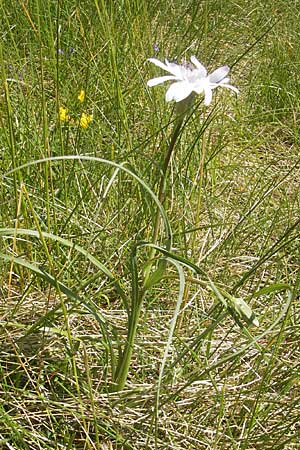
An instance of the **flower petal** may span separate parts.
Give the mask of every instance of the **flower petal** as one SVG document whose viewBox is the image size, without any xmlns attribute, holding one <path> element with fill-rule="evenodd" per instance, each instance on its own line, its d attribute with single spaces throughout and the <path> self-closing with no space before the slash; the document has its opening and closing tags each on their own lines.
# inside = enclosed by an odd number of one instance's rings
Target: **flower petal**
<svg viewBox="0 0 300 450">
<path fill-rule="evenodd" d="M 206 77 L 205 76 L 207 75 L 207 71 L 206 69 L 199 61 L 196 57 L 196 56 L 193 55 L 191 58 L 191 61 L 199 71 L 200 76 Z"/>
<path fill-rule="evenodd" d="M 206 86 L 204 89 L 205 98 L 204 99 L 204 104 L 207 106 L 211 103 L 212 99 L 212 90 L 210 86 Z"/>
<path fill-rule="evenodd" d="M 155 58 L 149 58 L 148 61 L 151 62 L 157 66 L 170 73 L 180 79 L 183 79 L 184 73 L 184 67 L 179 65 L 175 63 L 170 63 L 166 58 L 165 63 L 164 63 Z"/>
<path fill-rule="evenodd" d="M 166 64 L 168 68 L 168 71 L 178 78 L 179 79 L 183 80 L 186 71 L 185 67 L 182 66 L 175 63 L 170 62 L 167 60 L 166 59 Z"/>
<path fill-rule="evenodd" d="M 169 88 L 166 93 L 166 101 L 169 102 L 174 99 L 177 103 L 183 100 L 189 96 L 192 92 L 192 85 L 187 81 L 178 81 L 180 82 L 173 83 Z"/>
<path fill-rule="evenodd" d="M 222 79 L 221 84 L 223 85 L 224 84 L 228 84 L 230 80 L 230 78 L 228 77 L 224 77 L 226 78 Z"/>
<path fill-rule="evenodd" d="M 225 84 L 221 83 L 220 86 L 225 87 L 232 90 L 233 91 L 237 94 L 239 94 L 239 90 L 235 87 L 229 84 L 225 83 L 223 83 Z"/>
<path fill-rule="evenodd" d="M 209 85 L 207 78 L 202 78 L 193 83 L 193 91 L 199 94 L 203 93 L 205 90 Z"/>
<path fill-rule="evenodd" d="M 147 83 L 148 86 L 151 87 L 158 85 L 166 81 L 173 80 L 177 80 L 175 79 L 177 78 L 172 75 L 167 75 L 165 76 L 157 77 L 149 80 Z"/>
<path fill-rule="evenodd" d="M 162 63 L 162 62 L 155 58 L 149 58 L 148 61 L 151 62 L 157 66 L 163 69 L 164 70 L 169 72 L 169 70 L 166 64 Z"/>
<path fill-rule="evenodd" d="M 211 74 L 208 77 L 210 83 L 218 83 L 220 82 L 226 77 L 230 70 L 229 66 L 223 66 L 217 69 Z"/>
</svg>

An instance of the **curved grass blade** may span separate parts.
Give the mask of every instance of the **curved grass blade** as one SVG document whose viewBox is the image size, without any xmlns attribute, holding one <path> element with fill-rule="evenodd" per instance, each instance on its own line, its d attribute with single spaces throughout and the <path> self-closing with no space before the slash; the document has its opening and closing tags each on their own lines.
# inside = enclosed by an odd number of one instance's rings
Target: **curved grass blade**
<svg viewBox="0 0 300 450">
<path fill-rule="evenodd" d="M 237 324 L 241 327 L 239 319 L 243 319 L 249 324 L 251 324 L 255 326 L 259 326 L 259 323 L 254 313 L 248 304 L 242 299 L 238 299 L 234 297 L 223 289 L 217 287 L 206 273 L 199 267 L 183 257 L 172 253 L 166 249 L 158 246 L 158 245 L 146 242 L 141 241 L 136 244 L 138 248 L 144 246 L 149 246 L 156 249 L 156 250 L 169 258 L 179 262 L 184 266 L 192 270 L 196 273 L 203 276 L 207 279 L 207 286 L 212 290 L 216 297 L 223 305 L 229 312 Z"/>
<path fill-rule="evenodd" d="M 171 258 L 167 258 L 167 261 L 171 262 L 176 268 L 179 276 L 179 290 L 176 305 L 173 316 L 171 320 L 169 332 L 167 342 L 164 353 L 160 368 L 158 381 L 157 386 L 155 408 L 155 440 L 157 446 L 158 431 L 159 409 L 159 404 L 161 387 L 163 382 L 163 376 L 165 367 L 167 360 L 171 347 L 176 325 L 180 311 L 184 294 L 185 284 L 185 277 L 184 272 L 180 264 L 176 261 Z"/>
<path fill-rule="evenodd" d="M 112 371 L 114 371 L 114 364 L 115 358 L 114 353 L 108 334 L 108 327 L 109 325 L 107 321 L 91 303 L 84 302 L 77 294 L 53 276 L 44 270 L 22 258 L 6 255 L 0 252 L 0 259 L 11 263 L 12 262 L 26 268 L 39 277 L 45 280 L 57 290 L 65 295 L 74 305 L 83 305 L 86 310 L 96 319 L 100 326 L 107 346 L 108 346 L 112 365 Z M 46 315 L 45 315 L 26 332 L 26 336 L 31 334 L 42 326 L 47 319 L 54 317 L 55 313 L 61 308 L 60 304 L 56 309 L 51 311 Z"/>
<path fill-rule="evenodd" d="M 108 278 L 113 284 L 117 292 L 120 296 L 126 309 L 128 308 L 128 300 L 127 296 L 125 292 L 116 278 L 109 269 L 90 253 L 82 247 L 66 239 L 51 233 L 43 232 L 39 232 L 34 230 L 26 229 L 0 228 L 0 236 L 8 236 L 22 235 L 40 238 L 41 234 L 43 238 L 47 238 L 57 242 L 80 253 L 84 256 L 96 267 L 104 274 L 105 274 Z"/>
<path fill-rule="evenodd" d="M 286 290 L 287 290 L 287 299 L 280 313 L 277 318 L 270 326 L 257 336 L 248 343 L 229 355 L 228 355 L 221 359 L 219 359 L 209 367 L 207 367 L 200 372 L 196 369 L 191 375 L 190 379 L 181 387 L 173 393 L 168 396 L 161 404 L 161 407 L 178 396 L 182 392 L 187 388 L 194 382 L 201 379 L 206 376 L 211 372 L 224 364 L 234 360 L 243 354 L 255 344 L 257 344 L 263 338 L 273 331 L 276 326 L 284 319 L 289 310 L 293 300 L 295 296 L 291 287 L 292 286 L 288 286 Z"/>
<path fill-rule="evenodd" d="M 137 181 L 148 193 L 152 198 L 156 205 L 161 215 L 164 224 L 165 234 L 165 244 L 167 249 L 170 249 L 172 244 L 172 232 L 170 224 L 164 209 L 161 203 L 158 198 L 149 186 L 137 175 L 133 171 L 129 169 L 123 164 L 119 164 L 113 161 L 107 160 L 102 158 L 85 155 L 66 155 L 64 156 L 60 156 L 44 158 L 29 162 L 20 166 L 9 171 L 4 174 L 0 174 L 0 179 L 8 176 L 24 169 L 32 166 L 49 162 L 62 161 L 70 160 L 91 161 L 109 165 L 123 171 L 129 175 Z"/>
</svg>

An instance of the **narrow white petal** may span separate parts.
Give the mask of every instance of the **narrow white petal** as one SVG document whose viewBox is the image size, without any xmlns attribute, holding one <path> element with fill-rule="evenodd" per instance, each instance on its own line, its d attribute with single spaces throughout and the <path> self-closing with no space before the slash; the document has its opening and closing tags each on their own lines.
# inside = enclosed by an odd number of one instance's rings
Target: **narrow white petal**
<svg viewBox="0 0 300 450">
<path fill-rule="evenodd" d="M 230 78 L 228 77 L 224 77 L 226 78 L 222 79 L 221 84 L 223 85 L 224 84 L 228 84 L 230 80 Z"/>
<path fill-rule="evenodd" d="M 168 68 L 168 71 L 178 78 L 179 79 L 183 80 L 186 70 L 184 67 L 175 63 L 170 63 L 170 62 L 166 60 L 166 64 Z"/>
<path fill-rule="evenodd" d="M 218 83 L 224 79 L 226 77 L 230 70 L 229 66 L 222 66 L 214 71 L 213 73 L 208 76 L 209 80 L 209 82 L 214 83 Z"/>
<path fill-rule="evenodd" d="M 191 59 L 191 61 L 199 71 L 201 76 L 205 77 L 207 75 L 207 71 L 206 69 L 199 61 L 196 57 L 197 56 L 192 56 Z"/>
<path fill-rule="evenodd" d="M 173 83 L 169 88 L 166 93 L 166 101 L 169 102 L 174 99 L 177 103 L 183 100 L 189 96 L 192 92 L 192 86 L 189 82 L 185 81 L 178 81 L 180 82 Z"/>
<path fill-rule="evenodd" d="M 149 58 L 148 61 L 151 62 L 157 66 L 170 73 L 180 79 L 183 79 L 185 68 L 175 63 L 170 63 L 166 58 L 165 63 L 164 63 L 155 58 Z"/>
<path fill-rule="evenodd" d="M 203 93 L 206 87 L 210 85 L 209 84 L 207 81 L 207 78 L 202 78 L 193 83 L 193 91 L 199 94 Z"/>
<path fill-rule="evenodd" d="M 235 87 L 229 84 L 225 84 L 221 83 L 220 86 L 225 87 L 232 90 L 233 91 L 237 94 L 239 94 L 239 90 Z"/>
<path fill-rule="evenodd" d="M 166 81 L 173 80 L 177 80 L 175 79 L 177 78 L 172 75 L 167 75 L 165 76 L 157 77 L 149 80 L 147 83 L 148 86 L 151 87 L 158 85 Z"/>
<path fill-rule="evenodd" d="M 212 91 L 210 87 L 208 85 L 206 88 L 205 86 L 204 92 L 205 96 L 204 100 L 204 104 L 207 106 L 211 103 L 212 99 Z"/>
<path fill-rule="evenodd" d="M 155 58 L 149 58 L 148 61 L 151 62 L 157 66 L 163 69 L 164 70 L 169 72 L 168 66 L 162 62 Z"/>
</svg>

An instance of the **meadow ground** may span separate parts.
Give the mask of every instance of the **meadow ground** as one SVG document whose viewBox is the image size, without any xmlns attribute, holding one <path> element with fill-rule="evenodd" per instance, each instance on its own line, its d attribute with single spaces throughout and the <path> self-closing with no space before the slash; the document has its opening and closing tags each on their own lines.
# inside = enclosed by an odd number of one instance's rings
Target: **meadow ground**
<svg viewBox="0 0 300 450">
<path fill-rule="evenodd" d="M 299 195 L 300 19 L 299 1 L 191 0 L 47 1 L 26 1 L 0 2 L 1 41 L 0 142 L 0 448 L 12 450 L 63 449 L 180 449 L 289 450 L 300 448 L 299 282 L 300 240 Z M 201 93 L 184 116 L 165 175 L 163 162 L 170 149 L 176 116 L 175 102 L 165 103 L 166 84 L 149 88 L 148 79 L 167 74 L 146 59 L 155 58 L 185 64 L 194 54 L 210 71 L 229 64 L 231 83 L 239 89 L 239 96 L 224 87 L 214 90 L 212 103 L 205 107 Z"/>
</svg>

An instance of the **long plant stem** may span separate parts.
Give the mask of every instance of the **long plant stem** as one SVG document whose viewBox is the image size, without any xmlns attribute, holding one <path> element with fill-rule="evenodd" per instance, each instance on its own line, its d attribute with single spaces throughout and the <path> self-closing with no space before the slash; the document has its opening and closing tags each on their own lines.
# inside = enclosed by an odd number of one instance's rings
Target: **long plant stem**
<svg viewBox="0 0 300 450">
<path fill-rule="evenodd" d="M 127 379 L 132 356 L 134 343 L 136 335 L 144 294 L 139 290 L 138 277 L 137 265 L 136 260 L 136 247 L 134 246 L 131 257 L 132 291 L 131 298 L 132 302 L 131 306 L 131 310 L 128 314 L 128 330 L 126 344 L 120 360 L 118 366 L 115 376 L 115 383 L 112 387 L 112 390 L 120 391 L 124 388 Z"/>
<path fill-rule="evenodd" d="M 126 343 L 122 357 L 122 361 L 120 366 L 117 372 L 115 383 L 113 387 L 113 391 L 120 391 L 124 389 L 128 374 L 132 356 L 136 334 L 140 315 L 143 297 L 142 293 L 139 303 L 135 307 L 134 312 L 133 310 L 130 319 L 129 317 L 128 335 Z"/>
<path fill-rule="evenodd" d="M 155 252 L 152 248 L 150 256 L 150 264 L 145 271 L 144 284 L 144 288 L 140 291 L 138 287 L 136 257 L 134 254 L 131 259 L 132 267 L 132 307 L 128 317 L 128 330 L 126 344 L 119 363 L 112 389 L 118 391 L 123 390 L 127 379 L 131 361 L 137 329 L 140 317 L 142 304 L 147 288 L 147 282 L 150 276 Z M 182 114 L 176 121 L 169 145 L 162 164 L 161 170 L 161 174 L 159 182 L 158 198 L 161 204 L 164 204 L 167 173 L 172 154 L 183 124 L 184 114 Z M 157 241 L 161 220 L 161 214 L 159 208 L 157 208 L 153 235 L 153 243 Z"/>
<path fill-rule="evenodd" d="M 160 177 L 158 194 L 158 198 L 163 207 L 165 202 L 165 197 L 166 181 L 168 169 L 171 159 L 172 154 L 177 140 L 180 133 L 184 118 L 185 114 L 182 114 L 177 118 L 168 148 L 163 161 L 160 173 Z M 158 236 L 161 222 L 161 218 L 159 209 L 157 209 L 155 218 L 153 235 L 152 240 L 153 243 L 156 243 Z M 144 282 L 144 286 L 146 286 L 149 279 L 151 273 L 152 263 L 155 253 L 155 249 L 152 249 L 149 258 L 150 263 L 145 271 Z"/>
<path fill-rule="evenodd" d="M 182 126 L 183 118 L 180 118 L 180 120 L 176 122 L 174 130 L 172 135 L 171 140 L 166 153 L 165 158 L 162 165 L 158 196 L 159 201 L 163 204 L 164 202 L 166 183 L 166 177 L 169 165 L 174 148 Z M 153 236 L 153 242 L 155 243 L 157 239 L 158 235 L 159 228 L 160 222 L 160 213 L 161 212 L 157 211 L 155 220 L 155 224 Z"/>
</svg>

